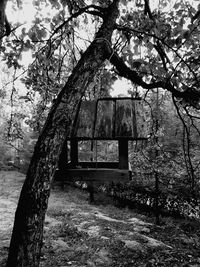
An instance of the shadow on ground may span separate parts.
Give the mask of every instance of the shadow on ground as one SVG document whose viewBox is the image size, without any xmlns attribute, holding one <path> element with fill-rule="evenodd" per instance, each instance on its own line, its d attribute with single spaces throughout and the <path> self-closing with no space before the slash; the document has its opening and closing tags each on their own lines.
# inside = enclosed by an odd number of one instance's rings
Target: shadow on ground
<svg viewBox="0 0 200 267">
<path fill-rule="evenodd" d="M 69 266 L 78 267 L 101 267 L 105 266 L 120 267 L 143 266 L 147 267 L 156 266 L 179 266 L 196 267 L 200 266 L 200 242 L 199 235 L 200 231 L 199 224 L 194 224 L 193 229 L 188 229 L 192 222 L 178 221 L 168 218 L 163 219 L 164 224 L 158 227 L 153 224 L 153 219 L 143 214 L 136 213 L 132 210 L 118 208 L 113 206 L 111 201 L 105 198 L 93 205 L 88 204 L 87 197 L 87 193 L 71 187 L 67 187 L 63 190 L 59 187 L 55 187 L 51 193 L 50 199 L 45 221 L 44 234 L 44 242 L 41 259 L 40 267 L 64 267 Z M 0 266 L 4 267 L 7 255 L 17 201 L 24 177 L 21 173 L 11 172 L 0 172 L 1 187 L 0 190 L 0 257 Z"/>
</svg>

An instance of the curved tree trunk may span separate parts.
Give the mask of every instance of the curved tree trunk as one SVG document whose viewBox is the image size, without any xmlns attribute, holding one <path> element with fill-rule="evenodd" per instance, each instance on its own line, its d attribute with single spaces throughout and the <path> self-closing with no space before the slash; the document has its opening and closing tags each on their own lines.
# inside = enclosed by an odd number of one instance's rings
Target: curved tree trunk
<svg viewBox="0 0 200 267">
<path fill-rule="evenodd" d="M 119 0 L 114 0 L 107 10 L 103 23 L 95 37 L 95 39 L 87 49 L 74 69 L 66 84 L 58 96 L 50 111 L 42 132 L 36 144 L 34 152 L 20 196 L 17 209 L 15 215 L 15 219 L 8 258 L 6 267 L 35 267 L 39 266 L 39 261 L 42 244 L 43 234 L 43 228 L 45 213 L 47 208 L 51 185 L 52 180 L 56 169 L 58 165 L 59 158 L 67 133 L 70 129 L 78 104 L 85 92 L 88 86 L 92 81 L 96 73 L 106 59 L 108 50 L 108 42 L 110 42 L 118 12 L 118 4 Z"/>
</svg>

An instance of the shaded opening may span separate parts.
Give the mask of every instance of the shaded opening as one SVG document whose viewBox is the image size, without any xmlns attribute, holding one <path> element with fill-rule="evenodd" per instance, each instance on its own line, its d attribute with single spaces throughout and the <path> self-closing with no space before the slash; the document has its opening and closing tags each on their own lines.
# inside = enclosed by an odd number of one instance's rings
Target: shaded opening
<svg viewBox="0 0 200 267">
<path fill-rule="evenodd" d="M 102 140 L 90 140 L 84 141 L 86 140 L 82 141 L 78 141 L 78 161 L 85 162 L 91 161 L 92 162 L 118 162 L 119 158 L 118 153 L 118 142 L 114 140 L 106 140 L 100 141 Z"/>
</svg>

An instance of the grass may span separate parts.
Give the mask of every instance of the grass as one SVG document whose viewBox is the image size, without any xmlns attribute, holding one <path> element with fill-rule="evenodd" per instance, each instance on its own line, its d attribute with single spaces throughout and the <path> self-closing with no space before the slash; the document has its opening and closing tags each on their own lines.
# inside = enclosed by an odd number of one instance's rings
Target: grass
<svg viewBox="0 0 200 267">
<path fill-rule="evenodd" d="M 154 225 L 154 217 L 147 213 L 132 209 L 115 207 L 112 199 L 100 193 L 95 194 L 95 201 L 92 205 L 88 203 L 88 193 L 79 189 L 68 186 L 63 190 L 59 187 L 54 187 L 51 193 L 44 230 L 44 244 L 42 250 L 41 263 L 40 267 L 59 267 L 63 266 L 84 267 L 104 267 L 108 266 L 115 267 L 152 267 L 156 266 L 171 267 L 195 267 L 200 266 L 200 226 L 199 221 L 175 219 L 171 217 L 165 217 L 161 218 L 162 225 L 158 226 Z M 4 182 L 0 199 L 4 200 L 7 199 L 12 201 L 16 205 L 22 183 L 23 177 L 15 173 L 9 172 L 8 174 L 0 175 L 0 179 Z M 5 263 L 8 250 L 11 228 L 9 231 L 1 232 L 1 240 L 6 240 L 5 246 L 1 241 L 0 259 L 0 266 L 5 267 Z M 129 220 L 130 218 L 141 220 L 145 223 L 153 223 L 145 225 L 146 229 L 142 226 L 139 227 L 137 220 L 132 225 Z M 148 243 L 148 238 L 153 238 L 162 242 L 160 246 L 154 246 Z"/>
</svg>

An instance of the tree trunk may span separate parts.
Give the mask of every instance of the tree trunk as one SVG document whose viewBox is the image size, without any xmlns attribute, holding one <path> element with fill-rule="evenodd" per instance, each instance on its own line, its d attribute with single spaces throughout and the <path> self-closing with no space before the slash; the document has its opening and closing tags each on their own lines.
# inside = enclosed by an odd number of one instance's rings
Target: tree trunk
<svg viewBox="0 0 200 267">
<path fill-rule="evenodd" d="M 1 0 L 0 3 L 0 39 L 3 37 L 6 30 L 5 27 L 5 21 L 6 19 L 5 10 L 7 2 L 7 0 Z M 0 41 L 1 43 L 1 39 Z"/>
<path fill-rule="evenodd" d="M 114 0 L 107 10 L 101 27 L 96 35 L 94 40 L 82 56 L 76 67 L 74 69 L 66 84 L 58 96 L 50 111 L 46 122 L 37 142 L 20 196 L 15 215 L 15 219 L 8 258 L 6 267 L 35 267 L 39 266 L 39 262 L 43 236 L 43 226 L 50 193 L 51 183 L 58 164 L 59 158 L 64 142 L 73 122 L 78 104 L 85 92 L 88 86 L 92 81 L 96 73 L 106 59 L 108 50 L 108 42 L 111 42 L 111 37 L 113 32 L 116 19 L 118 15 L 118 4 L 119 0 Z"/>
</svg>

